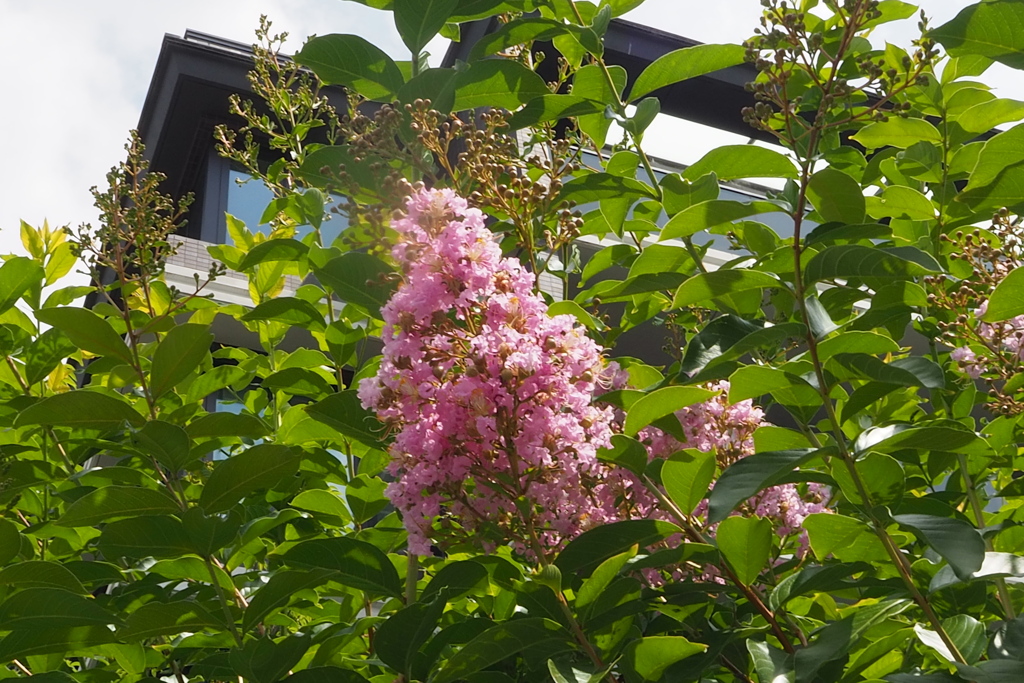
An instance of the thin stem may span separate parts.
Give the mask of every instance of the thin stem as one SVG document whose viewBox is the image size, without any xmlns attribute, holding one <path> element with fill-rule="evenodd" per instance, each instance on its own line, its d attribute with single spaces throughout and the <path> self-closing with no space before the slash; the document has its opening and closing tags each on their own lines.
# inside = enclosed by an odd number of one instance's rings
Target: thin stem
<svg viewBox="0 0 1024 683">
<path fill-rule="evenodd" d="M 234 617 L 232 616 L 229 604 L 223 588 L 220 584 L 211 560 L 207 555 L 204 559 L 211 581 L 219 600 L 225 620 L 236 643 L 240 648 L 243 644 L 243 639 L 237 628 Z"/>
<path fill-rule="evenodd" d="M 409 551 L 407 554 L 407 570 L 405 586 L 405 600 L 407 605 L 413 604 L 417 599 L 417 585 L 419 570 L 419 562 L 418 555 Z"/>
<path fill-rule="evenodd" d="M 968 499 L 975 517 L 976 523 L 979 528 L 983 528 L 985 524 L 984 511 L 977 493 L 975 483 L 970 475 L 966 455 L 958 454 L 959 469 L 963 478 Z M 1006 620 L 1010 621 L 1016 618 L 1015 612 L 1006 582 L 1003 577 L 996 577 L 995 581 L 999 601 L 1003 609 Z M 991 552 L 993 548 L 991 541 L 986 537 L 985 542 L 987 551 Z"/>
</svg>

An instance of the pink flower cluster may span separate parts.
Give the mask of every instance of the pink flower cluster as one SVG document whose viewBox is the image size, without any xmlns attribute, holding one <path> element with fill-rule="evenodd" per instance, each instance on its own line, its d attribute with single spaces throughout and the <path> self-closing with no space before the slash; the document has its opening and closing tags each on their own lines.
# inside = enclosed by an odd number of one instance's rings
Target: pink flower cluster
<svg viewBox="0 0 1024 683">
<path fill-rule="evenodd" d="M 405 519 L 411 552 L 429 554 L 431 541 L 473 538 L 485 547 L 513 539 L 519 550 L 531 554 L 551 548 L 591 526 L 611 521 L 600 504 L 606 467 L 597 460 L 597 450 L 610 444 L 612 411 L 591 404 L 605 365 L 602 352 L 571 315 L 548 316 L 546 303 L 533 289 L 535 278 L 518 261 L 503 257 L 494 235 L 485 227 L 483 214 L 450 190 L 419 190 L 409 199 L 405 214 L 391 223 L 399 238 L 391 253 L 403 272 L 403 281 L 382 312 L 385 321 L 383 358 L 377 376 L 360 381 L 359 396 L 395 432 L 390 470 L 395 477 L 386 493 Z"/>
<path fill-rule="evenodd" d="M 724 469 L 735 462 L 754 453 L 753 433 L 765 423 L 763 411 L 748 400 L 733 404 L 727 402 L 729 382 L 724 381 L 708 386 L 720 393 L 705 402 L 688 407 L 676 412 L 686 437 L 683 442 L 657 429 L 649 428 L 639 434 L 648 447 L 650 458 L 666 457 L 683 448 L 694 448 L 704 452 L 715 452 L 719 469 Z M 801 549 L 806 549 L 806 535 L 802 530 L 803 521 L 812 513 L 827 511 L 826 504 L 830 496 L 828 486 L 812 482 L 808 484 L 803 492 L 794 484 L 785 484 L 765 489 L 749 500 L 739 514 L 753 514 L 774 520 L 777 534 L 783 538 L 792 534 L 799 534 Z M 706 517 L 707 501 L 703 500 L 693 512 L 699 518 Z"/>
<path fill-rule="evenodd" d="M 417 190 L 407 202 L 406 211 L 391 222 L 398 237 L 391 254 L 402 270 L 402 282 L 382 312 L 385 323 L 383 356 L 377 375 L 360 381 L 358 392 L 364 406 L 373 410 L 394 434 L 387 495 L 404 518 L 411 552 L 429 555 L 431 544 L 470 541 L 486 548 L 510 543 L 526 555 L 546 554 L 591 527 L 625 519 L 670 518 L 641 480 L 630 471 L 602 463 L 596 455 L 621 428 L 622 414 L 594 399 L 610 387 L 623 388 L 628 375 L 603 359 L 602 351 L 571 315 L 548 316 L 546 302 L 534 291 L 535 277 L 515 259 L 503 258 L 495 237 L 485 226 L 484 215 L 450 190 Z M 753 432 L 763 424 L 763 412 L 749 401 L 729 405 L 727 382 L 712 386 L 720 393 L 704 403 L 677 411 L 686 438 L 682 442 L 651 426 L 637 435 L 648 449 L 649 459 L 664 458 L 685 447 L 715 453 L 721 469 L 753 452 Z M 783 537 L 798 530 L 805 516 L 824 508 L 825 493 L 812 484 L 802 495 L 794 484 L 769 488 L 750 501 L 745 511 L 776 519 Z"/>
<path fill-rule="evenodd" d="M 997 323 L 978 323 L 975 330 L 978 340 L 991 351 L 1009 353 L 1015 361 L 1024 361 L 1024 316 L 1018 316 L 1009 320 Z M 977 379 L 989 370 L 995 354 L 987 353 L 981 358 L 967 345 L 952 350 L 951 357 L 972 379 Z M 974 312 L 975 318 L 979 320 L 986 313 L 988 302 L 984 301 Z"/>
</svg>

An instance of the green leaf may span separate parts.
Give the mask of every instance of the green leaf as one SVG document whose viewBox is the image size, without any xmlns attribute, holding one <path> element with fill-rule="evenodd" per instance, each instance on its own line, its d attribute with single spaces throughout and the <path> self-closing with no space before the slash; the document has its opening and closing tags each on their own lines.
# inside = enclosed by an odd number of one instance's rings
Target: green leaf
<svg viewBox="0 0 1024 683">
<path fill-rule="evenodd" d="M 77 347 L 57 328 L 52 328 L 42 333 L 23 354 L 25 365 L 23 374 L 26 382 L 30 385 L 40 382 L 46 378 L 52 370 L 66 358 L 76 351 Z"/>
<path fill-rule="evenodd" d="M 818 391 L 803 378 L 780 369 L 766 366 L 749 365 L 741 367 L 730 375 L 729 401 L 733 403 L 770 394 L 785 405 L 796 406 L 818 406 L 821 401 Z"/>
<path fill-rule="evenodd" d="M 309 247 L 298 240 L 289 238 L 285 239 L 280 238 L 267 240 L 256 245 L 248 251 L 235 270 L 243 272 L 263 263 L 286 261 L 291 262 L 298 261 L 307 256 L 309 252 Z"/>
<path fill-rule="evenodd" d="M 296 665 L 311 645 L 311 635 L 292 635 L 277 641 L 266 638 L 251 639 L 229 653 L 229 665 L 239 674 L 239 678 L 256 683 L 277 683 Z"/>
<path fill-rule="evenodd" d="M 912 357 L 887 363 L 871 355 L 863 353 L 838 353 L 833 358 L 834 363 L 831 367 L 835 369 L 837 365 L 847 371 L 846 375 L 837 370 L 836 371 L 841 380 L 851 377 L 908 387 L 924 387 L 936 389 L 945 388 L 944 377 L 942 368 L 929 359 L 921 357 Z"/>
<path fill-rule="evenodd" d="M 449 112 L 453 110 L 455 99 L 455 80 L 457 73 L 454 69 L 444 68 L 432 68 L 424 70 L 405 84 L 398 93 L 398 100 L 405 104 L 413 104 L 416 99 L 430 100 L 431 108 L 443 112 Z"/>
<path fill-rule="evenodd" d="M 332 490 L 318 489 L 311 489 L 302 492 L 293 498 L 290 504 L 294 508 L 310 512 L 320 521 L 336 526 L 345 526 L 352 522 L 352 515 L 339 495 Z"/>
<path fill-rule="evenodd" d="M 431 579 L 419 597 L 424 602 L 432 600 L 443 592 L 450 601 L 456 600 L 487 581 L 488 574 L 487 570 L 481 563 L 471 560 L 465 560 L 447 563 Z"/>
<path fill-rule="evenodd" d="M 887 186 L 879 197 L 868 197 L 867 213 L 874 219 L 893 218 L 911 220 L 934 220 L 936 212 L 935 208 L 930 200 L 920 192 L 912 188 L 904 186 Z"/>
<path fill-rule="evenodd" d="M 540 40 L 548 40 L 557 36 L 566 34 L 576 28 L 555 19 L 533 16 L 522 16 L 499 26 L 496 30 L 483 36 L 473 47 L 470 57 L 474 60 L 493 54 L 504 51 L 511 47 L 525 44 Z"/>
<path fill-rule="evenodd" d="M 41 309 L 34 314 L 39 321 L 59 329 L 79 348 L 100 356 L 114 356 L 129 363 L 133 363 L 133 357 L 125 343 L 109 323 L 88 309 L 71 307 Z"/>
<path fill-rule="evenodd" d="M 0 571 L 0 584 L 15 586 L 19 588 L 32 587 L 58 588 L 78 594 L 83 594 L 87 592 L 79 579 L 63 565 L 57 562 L 33 560 L 19 562 Z"/>
<path fill-rule="evenodd" d="M 739 45 L 719 44 L 704 44 L 673 51 L 657 59 L 642 72 L 632 87 L 628 100 L 635 101 L 661 88 L 692 78 L 742 63 L 745 56 L 745 49 Z"/>
<path fill-rule="evenodd" d="M 190 375 L 203 361 L 210 350 L 214 337 L 207 325 L 191 324 L 184 324 L 173 327 L 160 343 L 154 354 L 149 386 L 154 397 L 160 397 Z"/>
<path fill-rule="evenodd" d="M 847 580 L 855 574 L 871 570 L 871 565 L 863 562 L 834 564 L 822 566 L 808 566 L 782 579 L 771 592 L 769 604 L 774 611 L 784 606 L 790 599 L 810 593 L 821 592 L 833 592 L 855 586 L 856 580 Z"/>
<path fill-rule="evenodd" d="M 191 451 L 191 444 L 188 433 L 182 427 L 158 420 L 152 420 L 146 422 L 142 429 L 133 434 L 133 440 L 141 451 L 154 458 L 162 465 L 173 472 L 177 472 L 198 456 L 194 456 Z"/>
<path fill-rule="evenodd" d="M 459 0 L 393 0 L 393 6 L 395 25 L 405 44 L 414 55 L 418 55 L 430 40 L 440 31 L 459 4 Z"/>
<path fill-rule="evenodd" d="M 280 297 L 263 302 L 242 316 L 240 320 L 253 322 L 260 321 L 271 321 L 321 332 L 326 328 L 324 317 L 313 304 L 305 300 L 294 297 Z"/>
<path fill-rule="evenodd" d="M 979 134 L 987 132 L 998 125 L 1019 120 L 1024 117 L 1024 102 L 1015 100 L 998 98 L 979 103 L 969 108 L 956 116 L 955 123 L 969 133 Z"/>
<path fill-rule="evenodd" d="M 548 669 L 554 683 L 599 683 L 606 680 L 610 666 L 599 672 L 592 673 L 575 668 L 569 661 L 548 659 Z"/>
<path fill-rule="evenodd" d="M 572 95 L 598 102 L 610 102 L 618 99 L 625 87 L 628 77 L 625 69 L 617 65 L 609 66 L 608 71 L 615 86 L 614 91 L 604 71 L 597 64 L 590 64 L 579 68 L 573 79 Z M 613 120 L 606 116 L 604 107 L 600 113 L 579 116 L 578 123 L 580 130 L 594 141 L 598 147 L 603 147 Z"/>
<path fill-rule="evenodd" d="M 19 591 L 0 604 L 0 630 L 62 629 L 83 626 L 104 626 L 108 624 L 119 624 L 121 620 L 98 605 L 97 600 L 86 598 L 67 590 L 49 587 L 35 587 Z"/>
<path fill-rule="evenodd" d="M 626 564 L 637 555 L 638 546 L 634 546 L 625 552 L 614 556 L 602 562 L 584 582 L 578 591 L 576 591 L 575 608 L 579 610 L 594 603 L 611 583 Z"/>
<path fill-rule="evenodd" d="M 776 151 L 750 144 L 743 145 L 728 145 L 716 148 L 706 154 L 699 160 L 685 169 L 681 175 L 685 179 L 694 182 L 706 175 L 713 172 L 721 182 L 746 178 L 796 178 L 798 174 L 796 168 L 790 159 Z"/>
<path fill-rule="evenodd" d="M 548 619 L 538 618 L 525 618 L 505 622 L 492 627 L 475 637 L 444 663 L 434 676 L 430 679 L 430 683 L 454 683 L 520 652 L 543 645 L 548 646 L 553 642 L 569 645 L 569 636 L 559 624 Z"/>
<path fill-rule="evenodd" d="M 171 497 L 160 491 L 146 488 L 123 486 L 106 486 L 97 489 L 75 501 L 59 519 L 58 523 L 63 526 L 73 527 L 92 526 L 111 519 L 136 516 L 173 514 L 181 510 Z"/>
<path fill-rule="evenodd" d="M 620 434 L 614 434 L 611 438 L 611 448 L 603 448 L 598 450 L 597 458 L 605 462 L 610 462 L 627 469 L 639 476 L 643 474 L 648 462 L 648 453 L 645 447 L 636 439 Z"/>
<path fill-rule="evenodd" d="M 333 428 L 342 434 L 367 446 L 381 450 L 386 449 L 381 440 L 382 427 L 373 415 L 363 408 L 355 390 L 346 390 L 332 395 L 306 408 L 307 413 L 314 419 Z"/>
<path fill-rule="evenodd" d="M 171 636 L 186 632 L 219 631 L 224 628 L 224 624 L 213 616 L 210 612 L 198 603 L 188 600 L 178 600 L 171 602 L 156 600 L 136 608 L 129 616 L 126 623 L 117 633 L 119 639 L 129 641 L 138 641 L 165 636 Z"/>
<path fill-rule="evenodd" d="M 327 539 L 318 539 L 302 542 L 285 553 L 283 557 L 285 563 L 293 566 L 325 569 L 338 572 L 335 580 L 358 589 L 373 593 L 401 597 L 403 593 L 403 587 L 394 566 L 383 552 L 371 544 L 351 538 L 336 537 Z"/>
<path fill-rule="evenodd" d="M 199 504 L 208 514 L 227 510 L 247 495 L 261 489 L 271 488 L 281 483 L 296 472 L 301 458 L 291 447 L 274 444 L 259 444 L 226 459 L 217 462 L 200 495 Z"/>
<path fill-rule="evenodd" d="M 865 215 L 865 199 L 860 185 L 852 176 L 830 167 L 815 173 L 809 180 L 807 191 L 808 196 L 817 213 L 826 221 L 853 224 L 863 223 Z"/>
<path fill-rule="evenodd" d="M 926 425 L 918 426 L 906 424 L 895 424 L 865 430 L 854 442 L 854 449 L 857 453 L 872 450 L 889 453 L 909 448 L 971 454 L 980 448 L 987 448 L 975 433 L 959 423 L 950 421 L 937 421 Z"/>
<path fill-rule="evenodd" d="M 686 209 L 697 204 L 718 199 L 720 192 L 717 175 L 712 172 L 691 181 L 683 178 L 680 174 L 669 174 L 663 177 L 660 184 L 663 192 L 663 203 L 665 211 L 669 216 L 673 216 Z"/>
<path fill-rule="evenodd" d="M 378 477 L 369 477 L 363 473 L 351 479 L 345 490 L 346 499 L 356 522 L 361 524 L 368 521 L 386 508 L 389 502 L 385 495 L 386 483 Z"/>
<path fill-rule="evenodd" d="M 887 336 L 869 331 L 847 331 L 818 343 L 818 357 L 823 362 L 838 354 L 845 353 L 855 353 L 878 354 L 898 353 L 900 349 L 899 344 Z"/>
<path fill-rule="evenodd" d="M 14 257 L 6 260 L 0 268 L 0 313 L 5 312 L 12 307 L 25 292 L 40 286 L 44 276 L 44 270 L 38 263 L 27 257 Z"/>
<path fill-rule="evenodd" d="M 690 514 L 708 492 L 715 475 L 716 461 L 713 451 L 706 453 L 692 449 L 676 452 L 664 462 L 661 471 L 661 479 L 666 492 L 671 500 L 686 514 Z"/>
<path fill-rule="evenodd" d="M 676 308 L 697 305 L 706 305 L 713 299 L 724 297 L 741 292 L 781 287 L 782 283 L 774 276 L 758 271 L 747 269 L 723 269 L 696 274 L 681 285 L 675 293 L 672 306 Z"/>
<path fill-rule="evenodd" d="M 605 199 L 655 199 L 656 195 L 653 189 L 644 183 L 633 179 L 609 173 L 599 172 L 573 178 L 564 185 L 559 195 L 560 200 L 571 200 L 581 204 L 598 201 Z"/>
<path fill-rule="evenodd" d="M 442 596 L 430 602 L 417 602 L 407 606 L 390 616 L 378 629 L 374 637 L 374 652 L 383 662 L 396 671 L 405 673 L 407 680 L 413 680 L 411 673 L 413 662 L 420 649 L 433 634 L 446 607 L 446 601 Z"/>
<path fill-rule="evenodd" d="M 965 580 L 981 569 L 985 556 L 985 544 L 978 530 L 963 520 L 922 514 L 893 515 L 896 522 L 913 530 L 940 555 L 946 559 L 959 578 Z"/>
<path fill-rule="evenodd" d="M 92 625 L 64 628 L 22 629 L 12 632 L 0 641 L 0 661 L 7 662 L 17 658 L 54 653 L 62 653 L 91 648 L 115 642 L 114 633 L 106 626 Z"/>
<path fill-rule="evenodd" d="M 604 105 L 599 102 L 574 95 L 556 94 L 547 93 L 530 100 L 525 106 L 510 117 L 508 121 L 508 129 L 513 131 L 567 118 L 597 114 L 604 112 Z"/>
<path fill-rule="evenodd" d="M 928 256 L 917 250 L 913 253 L 895 249 L 883 249 L 858 245 L 833 245 L 814 255 L 807 264 L 805 271 L 807 283 L 827 280 L 857 278 L 874 278 L 892 280 L 905 280 L 917 276 L 927 275 L 941 270 L 937 263 L 931 266 Z M 922 254 L 926 259 L 919 259 Z M 929 264 L 924 266 L 921 261 Z"/>
<path fill-rule="evenodd" d="M 768 561 L 772 546 L 772 525 L 769 520 L 759 517 L 750 517 L 732 516 L 722 520 L 715 533 L 716 545 L 742 584 L 749 585 L 755 582 Z"/>
<path fill-rule="evenodd" d="M 250 631 L 272 613 L 287 606 L 295 596 L 302 592 L 322 585 L 336 576 L 333 570 L 315 569 L 306 571 L 286 570 L 275 573 L 264 586 L 260 588 L 250 600 L 242 620 L 242 631 Z"/>
<path fill-rule="evenodd" d="M 17 526 L 8 520 L 0 518 L 0 565 L 5 564 L 11 560 L 19 554 L 21 547 L 22 537 Z"/>
<path fill-rule="evenodd" d="M 585 578 L 604 561 L 627 550 L 634 545 L 645 548 L 682 531 L 677 526 L 660 520 L 626 520 L 596 527 L 587 531 L 570 542 L 557 557 L 555 563 L 564 575 L 574 574 Z"/>
<path fill-rule="evenodd" d="M 395 286 L 390 277 L 393 273 L 392 268 L 379 259 L 371 255 L 359 252 L 350 252 L 329 261 L 321 268 L 315 268 L 314 272 L 320 281 L 331 288 L 343 301 L 351 302 L 363 307 L 371 314 L 379 318 L 380 310 L 393 293 Z M 321 321 L 324 317 L 317 314 Z"/>
<path fill-rule="evenodd" d="M 952 20 L 930 31 L 927 35 L 942 44 L 951 56 L 978 55 L 993 59 L 1016 69 L 1024 69 L 1024 36 L 1013 28 L 1024 25 L 1024 5 L 1017 1 L 1008 0 L 996 2 L 983 2 L 971 5 L 962 10 Z"/>
<path fill-rule="evenodd" d="M 177 557 L 191 552 L 191 545 L 180 521 L 170 516 L 147 516 L 133 518 L 112 522 L 106 525 L 99 540 L 99 548 L 108 561 L 116 561 L 121 557 L 138 558 L 151 557 Z"/>
<path fill-rule="evenodd" d="M 379 48 L 361 37 L 352 35 L 331 34 L 310 39 L 294 57 L 296 63 L 312 69 L 324 84 L 350 86 L 369 99 L 380 99 L 395 95 L 404 83 L 401 71 L 392 59 Z"/>
<path fill-rule="evenodd" d="M 634 640 L 627 645 L 623 655 L 625 665 L 639 676 L 639 681 L 659 681 L 668 667 L 691 656 L 702 653 L 708 649 L 707 645 L 691 642 L 682 636 L 650 636 Z"/>
<path fill-rule="evenodd" d="M 45 398 L 24 409 L 17 417 L 16 423 L 19 427 L 33 425 L 50 425 L 91 429 L 114 429 L 126 423 L 135 426 L 142 425 L 146 421 L 130 404 L 109 394 L 82 389 L 70 391 Z"/>
<path fill-rule="evenodd" d="M 985 650 L 988 640 L 985 625 L 968 615 L 961 614 L 942 621 L 943 629 L 953 642 L 959 654 L 963 656 L 969 664 L 977 662 Z M 933 649 L 941 655 L 947 662 L 954 663 L 957 659 L 937 632 L 916 624 L 913 629 L 921 643 Z M 971 680 L 991 681 L 989 677 L 977 678 L 971 675 Z"/>
<path fill-rule="evenodd" d="M 673 386 L 659 389 L 641 398 L 628 409 L 623 431 L 628 436 L 633 436 L 642 429 L 658 419 L 672 414 L 681 409 L 691 405 L 705 401 L 716 395 L 716 392 L 698 387 Z"/>
<path fill-rule="evenodd" d="M 261 420 L 253 415 L 220 412 L 205 415 L 191 422 L 186 428 L 187 435 L 193 439 L 209 437 L 241 437 L 258 438 L 268 435 L 270 431 L 267 425 Z"/>
<path fill-rule="evenodd" d="M 873 533 L 868 525 L 857 519 L 833 513 L 813 513 L 804 520 L 803 527 L 807 532 L 811 548 L 817 558 L 822 562 L 831 554 L 843 562 L 883 562 L 891 560 L 878 537 Z"/>
<path fill-rule="evenodd" d="M 456 96 L 455 109 L 460 111 L 480 107 L 493 107 L 513 110 L 539 96 L 550 92 L 542 78 L 532 71 L 518 62 L 505 59 L 486 59 L 474 63 L 456 77 Z"/>
<path fill-rule="evenodd" d="M 975 195 L 986 196 L 978 190 L 993 184 L 1006 171 L 1011 167 L 1024 162 L 1024 125 L 1019 125 L 994 136 L 985 143 L 979 152 L 968 177 L 969 181 L 966 190 L 969 194 L 957 198 L 962 201 L 968 201 Z M 1013 204 L 1012 200 L 1006 204 Z M 1013 175 L 1011 171 L 1008 175 Z"/>
<path fill-rule="evenodd" d="M 886 121 L 869 124 L 851 137 L 868 149 L 876 149 L 888 146 L 904 149 L 922 141 L 942 143 L 942 136 L 936 127 L 924 119 L 914 118 L 904 118 L 893 116 Z"/>
<path fill-rule="evenodd" d="M 305 669 L 283 679 L 283 683 L 369 683 L 366 678 L 352 670 L 331 666 L 324 666 Z"/>
<path fill-rule="evenodd" d="M 763 201 L 741 202 L 730 200 L 719 200 L 715 199 L 694 204 L 676 214 L 663 228 L 659 240 L 661 241 L 686 237 L 710 228 L 744 218 L 760 214 L 781 211 L 779 207 L 771 202 Z"/>
<path fill-rule="evenodd" d="M 233 511 L 227 514 L 219 514 L 207 516 L 200 507 L 191 507 L 181 515 L 183 527 L 194 552 L 204 557 L 212 554 L 231 543 L 238 535 L 242 521 L 241 516 Z"/>
<path fill-rule="evenodd" d="M 714 524 L 722 521 L 741 503 L 765 488 L 775 485 L 801 465 L 820 455 L 822 451 L 811 449 L 794 449 L 790 450 L 758 453 L 740 460 L 727 467 L 719 478 L 709 496 L 708 517 L 710 523 Z"/>
<path fill-rule="evenodd" d="M 312 398 L 316 398 L 333 392 L 332 386 L 325 380 L 321 374 L 305 368 L 291 367 L 273 373 L 264 379 L 261 386 L 271 391 L 281 391 L 293 395 L 307 396 Z"/>
<path fill-rule="evenodd" d="M 982 320 L 990 323 L 1008 320 L 1024 313 L 1024 269 L 1013 269 L 1000 281 L 991 294 Z"/>
<path fill-rule="evenodd" d="M 860 458 L 854 462 L 855 469 L 868 493 L 873 506 L 893 504 L 902 498 L 905 487 L 905 476 L 903 468 L 898 461 L 888 455 L 872 452 Z M 847 498 L 856 505 L 865 505 L 859 489 L 856 485 L 846 463 L 836 461 L 832 467 L 832 475 Z"/>
</svg>

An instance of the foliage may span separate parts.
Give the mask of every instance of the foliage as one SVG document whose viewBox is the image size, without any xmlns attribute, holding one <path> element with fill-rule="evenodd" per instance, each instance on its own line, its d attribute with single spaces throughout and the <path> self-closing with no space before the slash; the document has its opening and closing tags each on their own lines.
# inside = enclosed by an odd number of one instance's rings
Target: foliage
<svg viewBox="0 0 1024 683">
<path fill-rule="evenodd" d="M 734 681 L 1018 681 L 1024 672 L 1020 458 L 1020 210 L 1024 203 L 1021 126 L 991 136 L 990 128 L 1024 119 L 1021 103 L 997 98 L 977 79 L 994 60 L 1020 68 L 1019 0 L 981 2 L 923 36 L 910 50 L 870 44 L 872 28 L 916 12 L 901 0 L 766 2 L 762 24 L 747 44 L 697 46 L 666 55 L 637 75 L 605 62 L 603 40 L 613 18 L 640 3 L 635 0 L 359 0 L 393 15 L 411 59 L 400 64 L 357 35 L 316 36 L 288 61 L 264 21 L 251 84 L 261 104 L 233 100 L 241 129 L 219 128 L 220 150 L 273 190 L 263 235 L 228 216 L 233 244 L 210 247 L 219 265 L 189 293 L 169 289 L 162 276 L 187 206 L 162 195 L 135 136 L 97 201 L 102 223 L 75 232 L 20 226 L 28 256 L 7 257 L 0 269 L 0 662 L 0 675 L 45 681 L 463 682 Z M 758 69 L 746 120 L 780 147 L 719 147 L 681 173 L 658 173 L 643 145 L 663 88 L 745 60 Z M 430 68 L 422 49 L 437 32 L 457 37 L 461 23 L 494 16 L 500 25 L 454 68 Z M 204 289 L 228 270 L 247 281 L 253 306 L 218 303 Z M 721 182 L 773 178 L 781 188 L 749 203 L 720 198 Z M 466 429 L 431 462 L 438 388 L 446 390 L 445 418 Z M 670 362 L 624 356 L 630 335 L 664 335 Z M 708 272 L 708 235 L 725 235 L 736 257 Z M 94 278 L 90 287 L 61 285 L 78 256 Z M 222 346 L 215 333 L 228 323 L 249 333 L 249 345 Z M 346 87 L 348 110 L 334 112 L 321 89 L 332 84 Z M 349 222 L 339 238 L 328 244 L 322 226 L 339 213 Z M 559 297 L 538 290 L 541 275 L 560 281 Z M 770 213 L 786 219 L 780 233 L 756 219 Z M 485 403 L 513 396 L 511 413 Z M 585 508 L 610 490 L 606 510 Z"/>
</svg>

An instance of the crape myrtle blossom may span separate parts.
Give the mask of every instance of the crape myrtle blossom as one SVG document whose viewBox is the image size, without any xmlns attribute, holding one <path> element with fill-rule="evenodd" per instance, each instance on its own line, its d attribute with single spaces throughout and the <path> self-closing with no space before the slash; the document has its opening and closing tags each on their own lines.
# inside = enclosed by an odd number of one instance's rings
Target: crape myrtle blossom
<svg viewBox="0 0 1024 683">
<path fill-rule="evenodd" d="M 518 551 L 531 556 L 552 551 L 590 527 L 631 518 L 669 518 L 643 483 L 630 471 L 603 463 L 597 455 L 623 423 L 621 412 L 594 399 L 610 388 L 622 388 L 627 374 L 604 360 L 601 349 L 571 315 L 549 316 L 543 298 L 534 291 L 535 278 L 518 260 L 502 257 L 495 235 L 486 228 L 484 215 L 450 190 L 420 189 L 409 198 L 405 211 L 391 222 L 397 238 L 391 252 L 402 273 L 402 282 L 382 311 L 385 323 L 383 356 L 377 375 L 360 381 L 358 392 L 364 406 L 375 411 L 394 434 L 389 470 L 395 477 L 386 494 L 403 516 L 411 552 L 429 555 L 431 544 L 469 541 L 487 548 L 512 542 Z M 684 444 L 652 427 L 639 434 L 651 458 L 666 457 L 683 447 L 715 452 L 722 467 L 753 452 L 753 433 L 763 422 L 762 412 L 749 401 L 728 405 L 725 392 L 704 403 L 677 412 L 687 437 Z M 771 488 L 752 500 L 749 511 L 777 519 L 784 536 L 798 528 L 804 516 L 822 507 L 816 490 L 806 501 L 791 485 Z"/>
<path fill-rule="evenodd" d="M 978 340 L 983 346 L 1001 356 L 1000 352 L 1008 354 L 1018 366 L 1024 359 L 1024 316 L 1017 316 L 1011 319 L 996 323 L 977 322 L 975 330 Z M 993 359 L 979 357 L 969 346 L 962 346 L 952 350 L 951 357 L 972 379 L 977 379 L 992 369 L 988 366 L 994 363 Z M 979 321 L 987 310 L 988 302 L 984 301 L 973 313 L 975 319 Z"/>
</svg>

